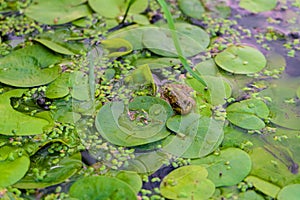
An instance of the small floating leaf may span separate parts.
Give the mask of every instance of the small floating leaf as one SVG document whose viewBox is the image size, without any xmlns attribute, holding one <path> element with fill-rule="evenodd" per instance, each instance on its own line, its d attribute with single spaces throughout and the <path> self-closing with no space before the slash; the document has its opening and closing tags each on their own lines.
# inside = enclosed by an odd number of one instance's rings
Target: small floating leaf
<svg viewBox="0 0 300 200">
<path fill-rule="evenodd" d="M 240 7 L 255 13 L 267 11 L 271 10 L 275 8 L 277 4 L 277 0 L 241 0 L 239 4 Z"/>
<path fill-rule="evenodd" d="M 252 184 L 256 189 L 269 196 L 273 198 L 275 198 L 277 195 L 280 189 L 281 188 L 271 183 L 254 176 L 249 176 L 244 180 L 247 182 Z"/>
<path fill-rule="evenodd" d="M 23 149 L 19 148 L 5 146 L 0 148 L 0 172 L 1 170 L 0 177 L 0 188 L 9 186 L 15 183 L 19 180 L 25 175 L 29 168 L 30 162 L 29 156 L 27 154 Z"/>
<path fill-rule="evenodd" d="M 245 152 L 237 148 L 228 148 L 221 151 L 219 155 L 215 155 L 213 154 L 207 157 L 193 160 L 192 163 L 194 165 L 200 165 L 207 168 L 208 174 L 208 179 L 212 180 L 216 187 L 225 186 L 233 186 L 241 181 L 250 173 L 251 169 L 251 160 L 249 155 Z"/>
<path fill-rule="evenodd" d="M 32 135 L 39 134 L 43 133 L 43 128 L 49 124 L 50 123 L 46 120 L 26 115 L 13 109 L 11 106 L 10 98 L 15 97 L 21 97 L 26 90 L 20 89 L 16 89 L 4 93 L 0 95 L 0 134 L 7 135 Z"/>
<path fill-rule="evenodd" d="M 79 200 L 100 200 L 104 199 L 123 200 L 133 200 L 137 199 L 136 194 L 129 185 L 122 181 L 116 178 L 111 177 L 99 176 L 90 176 L 92 177 L 87 177 L 77 180 L 71 187 L 69 192 L 70 196 Z"/>
<path fill-rule="evenodd" d="M 226 112 L 227 110 L 227 119 L 232 123 L 235 125 L 245 129 L 254 129 L 258 130 L 264 128 L 265 126 L 265 122 L 261 119 L 265 119 L 267 118 L 269 114 L 269 110 L 267 106 L 263 101 L 255 99 L 250 99 L 234 103 L 227 107 Z"/>
<path fill-rule="evenodd" d="M 85 4 L 86 0 L 53 0 L 49 1 L 41 0 L 34 0 L 30 5 L 25 11 L 25 15 L 39 22 L 50 25 L 61 24 L 67 23 L 80 18 L 90 15 L 91 13 L 90 9 L 87 4 Z"/>
<path fill-rule="evenodd" d="M 136 194 L 139 192 L 142 187 L 142 180 L 140 176 L 140 175 L 137 174 L 137 172 L 129 171 L 121 171 L 116 174 L 116 178 L 117 178 L 123 181 L 129 185 L 130 185 L 133 190 Z"/>
<path fill-rule="evenodd" d="M 56 65 L 49 67 L 49 66 L 57 63 L 60 61 L 60 57 L 56 56 L 46 49 L 40 45 L 34 45 L 32 46 L 28 46 L 22 49 L 18 49 L 5 57 L 0 59 L 0 82 L 13 86 L 20 87 L 30 87 L 42 85 L 49 83 L 54 80 L 58 77 L 61 71 L 60 67 Z"/>
<path fill-rule="evenodd" d="M 298 200 L 300 196 L 300 184 L 293 184 L 291 185 L 285 186 L 285 187 L 281 189 L 277 197 L 278 200 Z"/>
<path fill-rule="evenodd" d="M 170 132 L 166 130 L 165 125 L 167 118 L 173 114 L 173 110 L 169 104 L 160 98 L 147 96 L 135 97 L 134 101 L 130 102 L 127 109 L 123 102 L 111 102 L 104 105 L 100 110 L 96 117 L 96 127 L 100 133 L 105 139 L 114 144 L 122 146 L 134 146 L 151 143 L 162 139 L 168 136 Z M 148 122 L 145 124 L 139 124 L 144 122 L 142 122 L 130 119 L 128 115 L 128 107 L 130 112 L 137 112 L 136 114 L 146 115 L 145 120 Z"/>
<path fill-rule="evenodd" d="M 206 169 L 201 166 L 185 166 L 177 169 L 173 171 L 164 178 L 160 186 L 161 194 L 165 197 L 169 199 L 180 199 L 184 200 L 192 199 L 203 200 L 207 199 L 212 196 L 215 190 L 215 186 L 207 177 L 208 174 Z"/>
<path fill-rule="evenodd" d="M 234 45 L 229 47 L 222 52 L 218 54 L 215 58 L 215 61 L 218 66 L 225 70 L 235 74 L 246 74 L 259 72 L 261 70 L 266 66 L 266 59 L 262 53 L 258 50 L 252 47 L 244 45 Z"/>
</svg>

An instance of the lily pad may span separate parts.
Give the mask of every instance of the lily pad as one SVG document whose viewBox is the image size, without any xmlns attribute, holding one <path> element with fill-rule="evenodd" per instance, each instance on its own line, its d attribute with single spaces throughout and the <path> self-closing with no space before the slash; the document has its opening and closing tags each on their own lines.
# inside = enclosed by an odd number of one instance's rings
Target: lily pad
<svg viewBox="0 0 300 200">
<path fill-rule="evenodd" d="M 133 191 L 137 194 L 140 190 L 142 187 L 142 181 L 141 177 L 136 173 L 138 172 L 128 171 L 121 171 L 116 174 L 116 178 L 123 181 L 129 185 L 130 185 Z"/>
<path fill-rule="evenodd" d="M 173 114 L 173 110 L 169 104 L 160 98 L 147 96 L 135 97 L 134 101 L 130 102 L 127 109 L 123 102 L 111 102 L 104 105 L 100 110 L 96 117 L 95 125 L 97 129 L 104 138 L 110 142 L 117 145 L 124 146 L 136 146 L 153 142 L 160 140 L 168 136 L 170 133 L 165 127 L 166 120 Z M 138 121 L 130 119 L 128 115 L 128 107 L 130 112 L 134 112 L 132 114 L 143 115 L 140 117 L 146 116 L 145 121 L 146 119 L 147 123 L 141 125 Z"/>
<path fill-rule="evenodd" d="M 136 65 L 141 65 L 148 64 L 148 65 L 151 70 L 155 69 L 159 69 L 173 66 L 178 65 L 180 64 L 180 60 L 175 58 L 168 58 L 164 57 L 158 58 L 154 58 L 150 57 L 152 58 L 143 58 L 139 59 L 136 61 Z"/>
<path fill-rule="evenodd" d="M 0 95 L 0 113 L 1 111 L 0 120 L 0 134 L 7 135 L 32 135 L 39 134 L 43 133 L 43 128 L 49 124 L 50 123 L 46 120 L 26 115 L 13 109 L 11 106 L 10 98 L 15 97 L 21 97 L 26 90 L 20 89 L 16 89 L 4 93 Z"/>
<path fill-rule="evenodd" d="M 45 94 L 47 98 L 55 99 L 64 97 L 69 94 L 74 98 L 81 101 L 88 100 L 90 96 L 89 93 L 89 88 L 88 77 L 85 73 L 78 71 L 71 73 L 66 72 L 62 74 L 53 82 L 47 87 Z"/>
<path fill-rule="evenodd" d="M 239 183 L 250 173 L 251 169 L 251 160 L 249 155 L 245 152 L 237 148 L 226 148 L 228 149 L 221 150 L 219 155 L 215 155 L 213 154 L 207 157 L 199 159 L 192 160 L 192 165 L 200 165 L 207 168 L 208 173 L 208 179 L 212 180 L 216 187 L 225 186 L 232 186 Z"/>
<path fill-rule="evenodd" d="M 254 13 L 262 12 L 272 10 L 276 7 L 277 3 L 277 0 L 241 0 L 239 4 L 240 7 L 245 9 Z"/>
<path fill-rule="evenodd" d="M 163 150 L 167 152 L 171 153 L 177 156 L 181 156 L 187 158 L 196 158 L 203 157 L 207 155 L 216 149 L 220 144 L 223 138 L 223 121 L 217 121 L 211 118 L 207 117 L 202 117 L 201 118 L 199 114 L 191 113 L 185 116 L 177 115 L 168 119 L 167 123 L 167 127 L 174 132 L 177 133 L 176 136 L 170 136 L 164 141 L 163 146 Z"/>
<path fill-rule="evenodd" d="M 67 23 L 80 18 L 87 16 L 91 14 L 91 10 L 87 4 L 85 4 L 86 0 L 53 0 L 49 1 L 39 0 L 34 0 L 30 5 L 25 11 L 25 15 L 39 22 L 50 25 L 62 24 Z"/>
<path fill-rule="evenodd" d="M 15 183 L 19 180 L 25 175 L 29 168 L 30 162 L 29 156 L 27 154 L 23 149 L 19 148 L 15 148 L 7 146 L 5 146 L 0 148 L 0 171 L 1 169 L 0 178 L 0 188 L 9 186 Z"/>
<path fill-rule="evenodd" d="M 269 196 L 273 198 L 275 198 L 280 190 L 280 187 L 277 186 L 271 183 L 254 176 L 249 176 L 244 180 L 247 182 L 252 184 L 256 189 Z"/>
<path fill-rule="evenodd" d="M 0 82 L 4 83 L 8 85 L 19 87 L 32 87 L 46 84 L 51 82 L 57 78 L 61 72 L 61 68 L 57 65 L 53 65 L 59 62 L 61 57 L 56 56 L 49 51 L 43 47 L 39 45 L 34 45 L 32 46 L 28 46 L 22 49 L 14 51 L 10 54 L 5 57 L 0 59 Z"/>
<path fill-rule="evenodd" d="M 229 47 L 222 52 L 218 54 L 215 58 L 215 61 L 218 66 L 227 71 L 236 74 L 247 74 L 259 72 L 261 70 L 266 66 L 266 59 L 264 55 L 258 50 L 252 47 L 244 45 L 234 45 Z"/>
<path fill-rule="evenodd" d="M 130 1 L 116 0 L 109 0 L 111 1 L 103 0 L 89 0 L 88 2 L 92 9 L 101 15 L 108 18 L 117 18 L 118 16 L 122 16 L 125 12 L 127 8 Z M 147 8 L 148 4 L 148 0 L 137 0 L 139 1 L 134 1 L 130 8 L 129 13 L 135 13 L 137 14 L 142 12 Z"/>
<path fill-rule="evenodd" d="M 263 101 L 255 99 L 249 99 L 247 100 L 246 100 L 234 103 L 227 107 L 226 112 L 227 110 L 227 119 L 232 123 L 235 125 L 245 129 L 259 130 L 265 127 L 265 122 L 261 119 L 265 119 L 267 118 L 269 114 L 269 110 L 267 106 Z"/>
<path fill-rule="evenodd" d="M 215 190 L 214 184 L 207 178 L 208 172 L 204 167 L 200 166 L 185 166 L 177 169 L 173 171 L 164 178 L 160 186 L 160 190 L 162 195 L 166 198 L 171 199 L 180 199 L 184 200 L 193 199 L 202 200 L 207 199 L 212 196 Z"/>
<path fill-rule="evenodd" d="M 90 177 L 87 177 L 77 180 L 71 187 L 69 191 L 70 196 L 79 200 L 88 200 L 86 199 L 93 200 L 111 199 L 118 200 L 133 200 L 137 199 L 136 194 L 129 185 L 122 181 L 116 178 L 111 177 L 99 176 L 94 176 Z"/>
<path fill-rule="evenodd" d="M 205 50 L 208 45 L 210 41 L 209 35 L 205 31 L 200 28 L 196 26 L 185 23 L 177 23 L 175 25 L 179 40 L 184 56 L 189 57 L 193 56 Z M 178 57 L 171 35 L 171 31 L 165 26 L 148 28 L 148 29 L 144 34 L 143 39 L 143 43 L 145 47 L 156 54 L 167 57 Z"/>
<path fill-rule="evenodd" d="M 42 156 L 43 152 L 38 152 L 30 159 L 32 160 L 31 164 L 30 169 L 24 178 L 23 178 L 14 185 L 14 187 L 25 189 L 42 188 L 58 184 L 64 181 L 69 178 L 77 172 L 82 166 L 81 157 L 81 153 L 76 153 L 69 157 L 67 156 L 63 158 L 56 164 L 52 164 L 52 160 L 60 156 Z M 35 174 L 36 173 L 34 169 L 38 169 L 41 177 Z M 43 172 L 44 170 L 44 176 L 41 176 Z M 44 150 L 39 150 L 42 151 Z"/>
<path fill-rule="evenodd" d="M 197 19 L 201 19 L 203 14 L 205 11 L 205 10 L 201 2 L 202 1 L 196 0 L 188 0 L 190 1 L 183 0 L 179 0 L 178 3 L 179 7 L 183 12 L 185 14 L 190 17 Z"/>
<path fill-rule="evenodd" d="M 101 41 L 101 43 L 105 49 L 107 49 L 109 52 L 108 57 L 119 57 L 128 54 L 132 51 L 133 47 L 132 47 L 131 43 L 124 39 L 118 38 L 111 38 L 113 39 L 109 39 Z"/>
<path fill-rule="evenodd" d="M 293 185 L 289 185 L 283 188 L 280 191 L 277 197 L 278 200 L 298 200 L 300 195 L 300 184 L 291 184 Z"/>
</svg>

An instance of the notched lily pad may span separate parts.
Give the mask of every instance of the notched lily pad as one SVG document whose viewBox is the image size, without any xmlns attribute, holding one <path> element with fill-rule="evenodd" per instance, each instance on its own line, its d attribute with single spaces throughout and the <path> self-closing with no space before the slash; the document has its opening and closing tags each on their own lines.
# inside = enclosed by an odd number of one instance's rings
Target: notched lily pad
<svg viewBox="0 0 300 200">
<path fill-rule="evenodd" d="M 26 173 L 29 168 L 30 162 L 29 156 L 27 154 L 24 150 L 24 149 L 6 146 L 0 148 L 0 172 L 1 170 L 0 177 L 0 188 L 9 186 L 15 183 L 23 177 Z"/>
<path fill-rule="evenodd" d="M 250 99 L 246 100 L 234 103 L 227 107 L 226 112 L 227 110 L 227 119 L 232 123 L 235 125 L 245 129 L 257 130 L 261 129 L 265 127 L 265 122 L 261 119 L 265 119 L 267 118 L 269 114 L 269 110 L 267 106 L 263 101 L 255 99 Z"/>
<path fill-rule="evenodd" d="M 208 174 L 208 178 L 213 181 L 216 187 L 225 186 L 233 186 L 241 181 L 250 173 L 251 169 L 251 160 L 249 155 L 245 152 L 239 149 L 235 148 L 226 148 L 228 149 L 221 150 L 219 155 L 215 155 L 213 154 L 207 157 L 199 159 L 192 160 L 192 165 L 200 165 L 207 168 Z"/>
<path fill-rule="evenodd" d="M 22 49 L 19 49 L 4 57 L 0 59 L 0 82 L 4 83 L 8 85 L 19 87 L 32 87 L 42 85 L 49 83 L 54 80 L 60 75 L 61 69 L 58 65 L 53 65 L 59 62 L 61 58 L 51 53 L 50 51 L 39 45 L 34 45 L 32 46 L 28 46 Z"/>
<path fill-rule="evenodd" d="M 173 171 L 165 177 L 161 183 L 160 188 L 161 194 L 165 197 L 169 199 L 180 199 L 184 200 L 193 199 L 202 200 L 207 199 L 212 196 L 215 190 L 215 185 L 207 178 L 208 172 L 204 167 L 200 166 L 185 166 L 177 169 Z"/>
<path fill-rule="evenodd" d="M 21 97 L 26 90 L 20 89 L 14 89 L 16 90 L 12 90 L 0 95 L 0 134 L 7 135 L 32 135 L 39 134 L 43 133 L 43 128 L 49 124 L 47 120 L 30 116 L 27 115 L 17 111 L 12 108 L 11 105 L 10 98 L 15 97 Z"/>
<path fill-rule="evenodd" d="M 104 138 L 110 142 L 117 145 L 124 146 L 136 146 L 153 142 L 160 140 L 168 136 L 170 133 L 165 126 L 166 121 L 173 113 L 171 106 L 166 102 L 160 98 L 147 96 L 135 97 L 134 101 L 130 102 L 127 109 L 123 102 L 111 102 L 104 105 L 100 110 L 96 117 L 95 125 L 97 129 Z M 147 124 L 138 120 L 143 119 L 147 121 Z M 131 115 L 133 119 L 129 119 Z"/>
<path fill-rule="evenodd" d="M 91 177 L 87 177 L 80 179 L 74 183 L 71 187 L 69 192 L 70 196 L 79 200 L 88 200 L 86 199 L 93 200 L 111 199 L 118 200 L 133 200 L 137 199 L 136 194 L 129 185 L 122 181 L 116 178 L 111 177 L 99 176 L 93 176 Z"/>
<path fill-rule="evenodd" d="M 252 47 L 244 45 L 234 45 L 229 47 L 222 52 L 218 54 L 215 58 L 215 61 L 218 66 L 227 71 L 236 74 L 246 74 L 259 72 L 261 70 L 266 66 L 266 59 L 264 55 L 258 50 Z"/>
</svg>

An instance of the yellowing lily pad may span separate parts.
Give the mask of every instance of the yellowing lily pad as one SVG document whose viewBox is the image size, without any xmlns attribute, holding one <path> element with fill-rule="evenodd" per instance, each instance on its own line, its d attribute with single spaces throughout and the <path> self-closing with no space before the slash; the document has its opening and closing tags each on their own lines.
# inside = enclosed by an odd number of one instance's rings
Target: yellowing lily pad
<svg viewBox="0 0 300 200">
<path fill-rule="evenodd" d="M 22 178 L 26 173 L 29 168 L 30 162 L 29 156 L 27 154 L 24 150 L 20 148 L 16 148 L 5 146 L 0 148 L 0 171 L 1 169 L 0 178 L 0 188 L 9 186 L 13 184 Z"/>
<path fill-rule="evenodd" d="M 215 155 L 213 154 L 207 157 L 193 160 L 192 163 L 194 165 L 200 165 L 207 168 L 208 174 L 208 178 L 213 181 L 216 187 L 223 186 L 232 186 L 239 183 L 241 181 L 250 173 L 251 169 L 251 160 L 249 155 L 245 152 L 237 148 L 226 148 L 228 149 L 221 150 L 219 155 Z"/>
<path fill-rule="evenodd" d="M 30 116 L 27 115 L 17 111 L 12 108 L 11 105 L 10 98 L 15 97 L 21 97 L 26 90 L 20 89 L 16 89 L 4 93 L 0 95 L 0 134 L 7 135 L 32 135 L 39 134 L 43 133 L 43 128 L 49 124 L 47 120 Z"/>
<path fill-rule="evenodd" d="M 277 0 L 241 0 L 239 4 L 240 7 L 255 13 L 267 11 L 271 10 L 275 8 L 277 4 Z"/>
<path fill-rule="evenodd" d="M 205 50 L 208 45 L 210 41 L 209 35 L 205 31 L 200 28 L 196 26 L 185 23 L 177 23 L 175 25 L 177 33 L 179 38 L 179 42 L 183 52 L 183 56 L 189 57 L 193 56 Z M 178 57 L 171 34 L 171 31 L 165 25 L 160 27 L 156 27 L 148 28 L 148 30 L 144 32 L 143 43 L 145 47 L 156 54 L 167 57 Z"/>
<path fill-rule="evenodd" d="M 123 102 L 111 102 L 104 105 L 100 110 L 96 117 L 95 123 L 97 129 L 104 138 L 110 142 L 117 145 L 124 146 L 134 146 L 151 143 L 162 139 L 168 136 L 170 133 L 165 126 L 166 121 L 173 113 L 171 106 L 166 102 L 160 98 L 147 96 L 135 97 L 134 101 L 130 102 L 127 109 Z M 139 121 L 139 117 L 134 120 L 131 120 L 128 112 L 132 112 L 131 114 L 134 116 L 141 116 L 147 122 L 144 125 L 143 122 Z"/>
<path fill-rule="evenodd" d="M 204 167 L 200 166 L 185 166 L 177 169 L 173 171 L 165 177 L 161 183 L 160 188 L 161 193 L 165 198 L 172 199 L 188 200 L 192 199 L 203 200 L 207 199 L 212 196 L 215 190 L 215 186 L 211 180 L 207 179 L 208 172 Z"/>
<path fill-rule="evenodd" d="M 32 46 L 28 46 L 22 49 L 14 51 L 10 54 L 5 57 L 0 59 L 0 82 L 4 83 L 8 85 L 19 87 L 30 87 L 42 85 L 49 83 L 57 78 L 61 72 L 61 68 L 55 64 L 60 61 L 60 57 L 54 55 L 50 51 L 39 45 L 34 45 Z M 49 66 L 53 64 L 55 66 Z"/>
<path fill-rule="evenodd" d="M 252 47 L 244 45 L 234 45 L 229 47 L 222 52 L 218 54 L 215 58 L 215 61 L 218 66 L 227 71 L 236 74 L 246 74 L 259 72 L 261 70 L 266 66 L 266 59 L 264 55 L 258 50 Z"/>
<path fill-rule="evenodd" d="M 53 0 L 49 1 L 41 0 L 34 0 L 30 5 L 25 11 L 25 15 L 28 17 L 32 18 L 37 21 L 42 23 L 51 25 L 67 23 L 80 18 L 87 16 L 91 14 L 91 11 L 87 4 L 85 4 L 86 0 Z"/>
<path fill-rule="evenodd" d="M 264 128 L 265 126 L 265 122 L 261 119 L 265 119 L 267 118 L 269 114 L 269 110 L 267 106 L 263 101 L 255 99 L 250 99 L 234 103 L 227 107 L 226 112 L 227 110 L 227 119 L 232 123 L 235 125 L 245 129 L 254 129 L 258 130 Z"/>
<path fill-rule="evenodd" d="M 128 184 L 116 178 L 103 176 L 90 176 L 92 177 L 87 177 L 80 179 L 74 183 L 71 187 L 69 192 L 70 196 L 70 197 L 75 198 L 79 200 L 100 200 L 104 199 L 123 200 L 136 200 L 137 198 L 136 194 Z"/>
</svg>

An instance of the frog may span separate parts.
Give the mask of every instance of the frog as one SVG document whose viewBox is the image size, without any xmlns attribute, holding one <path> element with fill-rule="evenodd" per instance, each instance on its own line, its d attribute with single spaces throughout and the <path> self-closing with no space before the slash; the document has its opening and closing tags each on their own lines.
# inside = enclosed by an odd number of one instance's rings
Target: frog
<svg viewBox="0 0 300 200">
<path fill-rule="evenodd" d="M 193 89 L 187 85 L 174 83 L 170 83 L 163 86 L 162 87 L 160 91 L 161 97 L 161 98 L 168 102 L 172 107 L 175 112 L 182 115 L 186 115 L 192 111 L 196 104 L 196 103 L 192 96 Z"/>
</svg>

